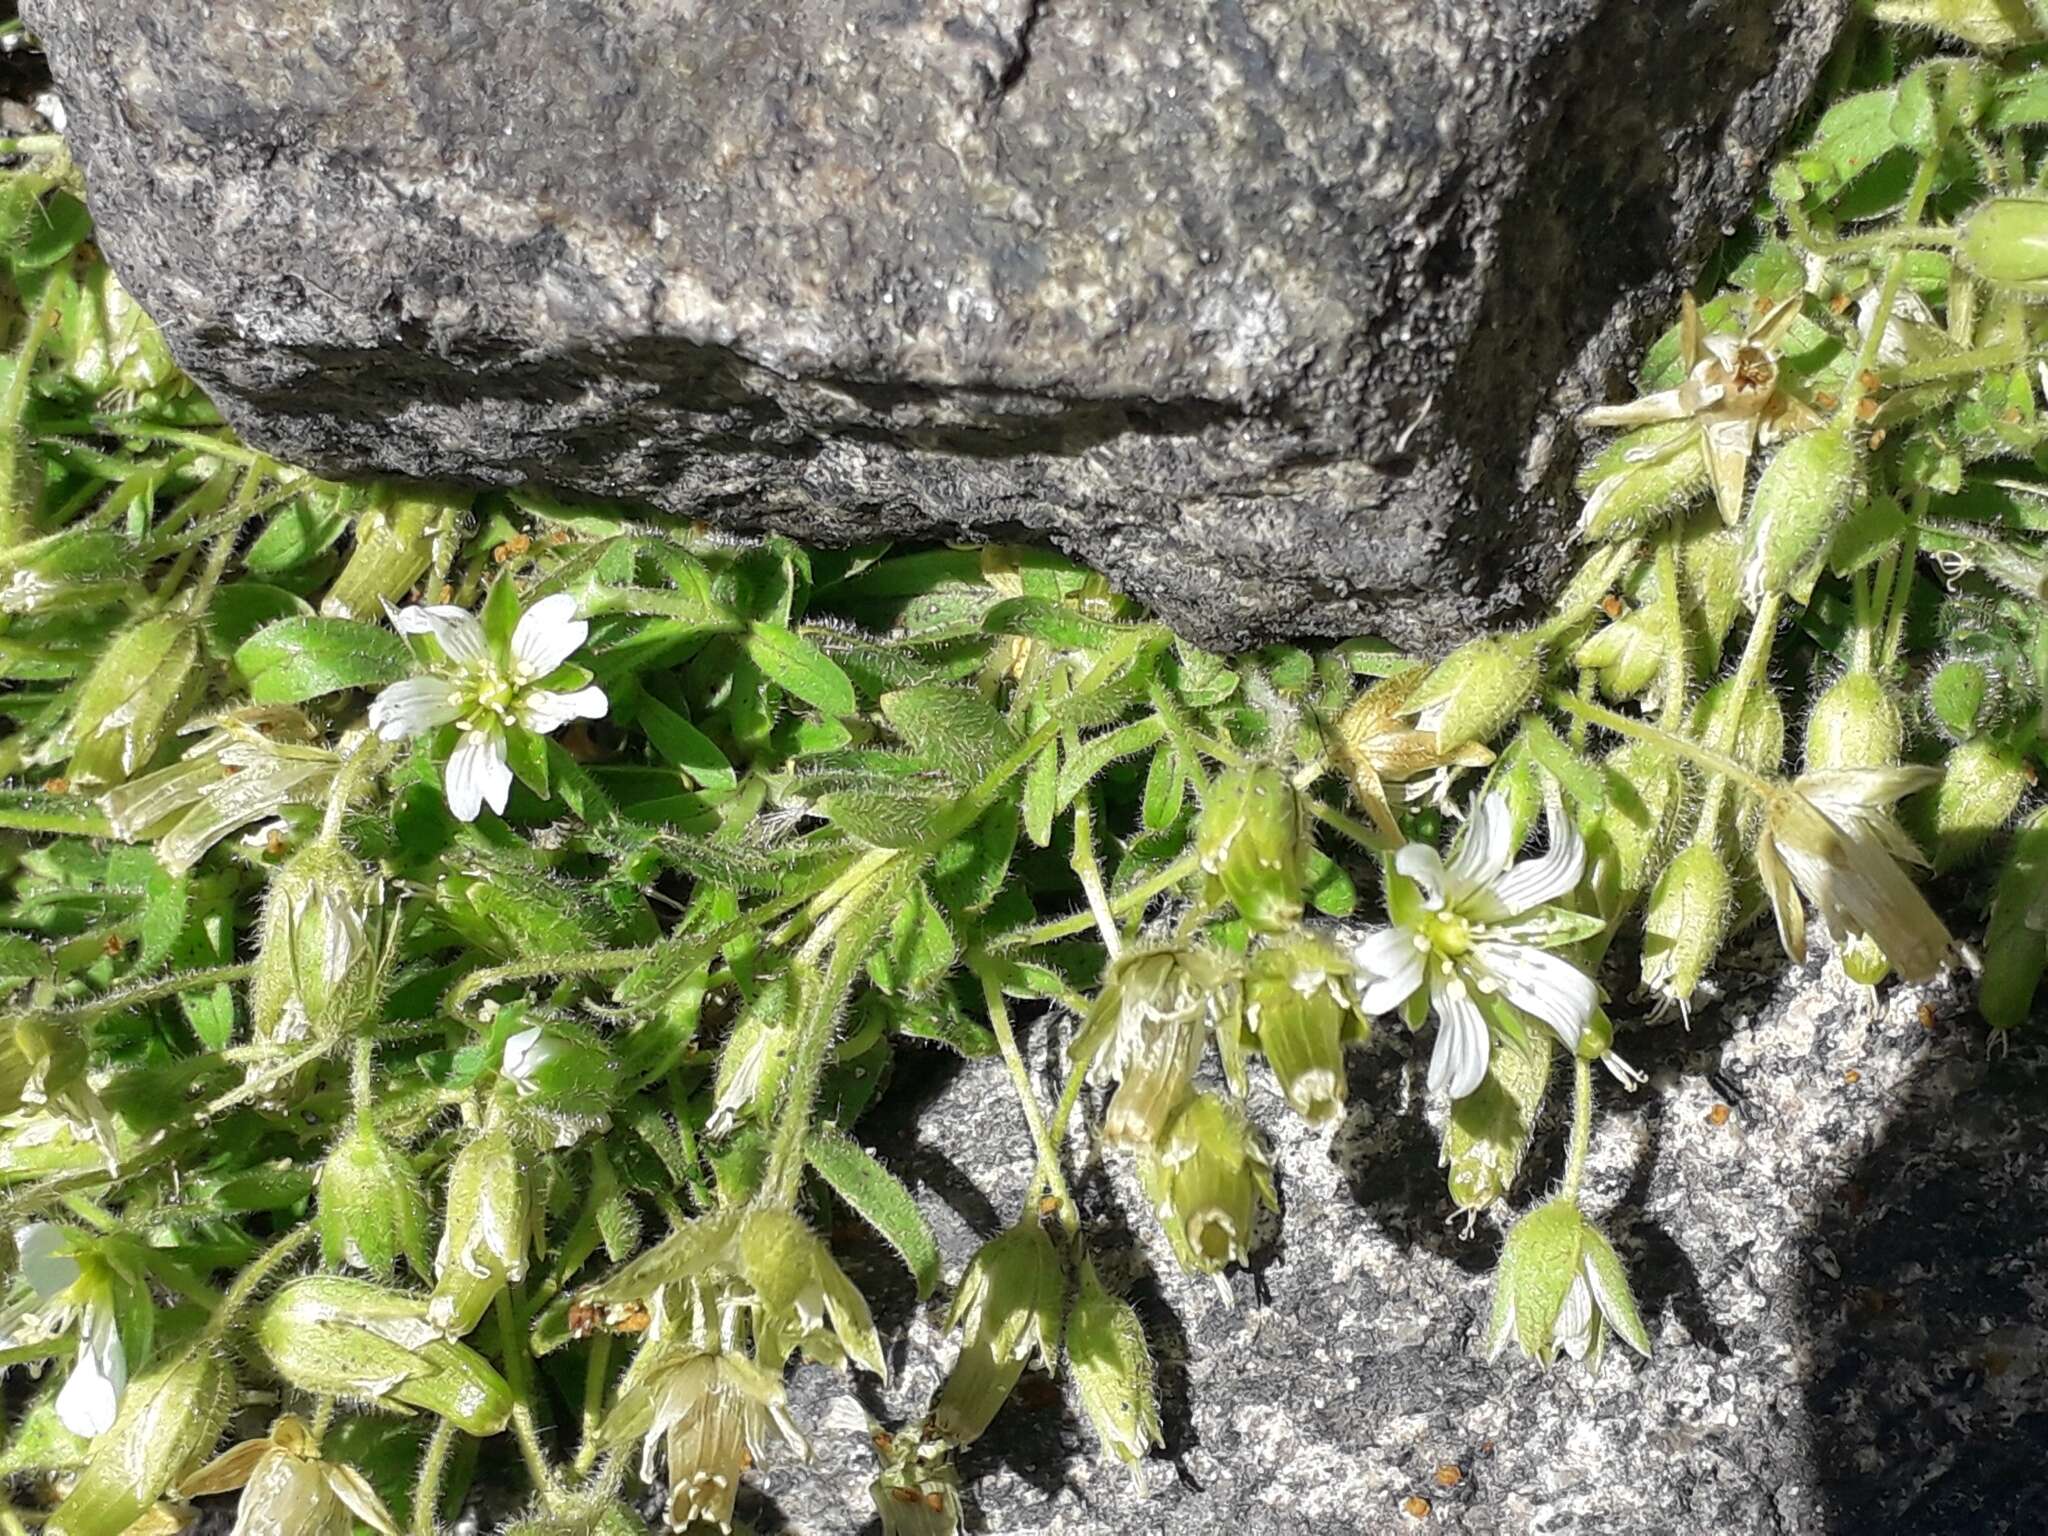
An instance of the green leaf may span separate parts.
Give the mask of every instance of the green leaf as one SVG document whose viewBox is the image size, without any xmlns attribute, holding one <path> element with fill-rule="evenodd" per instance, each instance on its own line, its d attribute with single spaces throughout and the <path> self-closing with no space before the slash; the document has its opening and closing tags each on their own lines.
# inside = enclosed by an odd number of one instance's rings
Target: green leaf
<svg viewBox="0 0 2048 1536">
<path fill-rule="evenodd" d="M 1073 609 L 1040 597 L 1026 596 L 1006 600 L 989 609 L 982 622 L 987 633 L 1025 637 L 1064 649 L 1103 650 L 1115 642 L 1124 628 L 1082 614 Z"/>
<path fill-rule="evenodd" d="M 814 1127 L 805 1146 L 810 1165 L 840 1197 L 893 1247 L 913 1276 L 920 1301 L 930 1298 L 941 1277 L 941 1263 L 938 1248 L 929 1226 L 902 1182 L 846 1133 L 831 1125 Z"/>
<path fill-rule="evenodd" d="M 479 617 L 486 640 L 495 655 L 509 656 L 511 641 L 521 616 L 521 603 L 517 586 L 509 572 L 501 572 L 491 583 Z"/>
<path fill-rule="evenodd" d="M 262 704 L 297 703 L 345 689 L 381 687 L 412 674 L 413 658 L 401 639 L 387 629 L 351 620 L 317 615 L 283 619 L 260 630 L 235 651 L 235 667 L 249 683 L 252 701 Z"/>
<path fill-rule="evenodd" d="M 1185 803 L 1186 779 L 1175 745 L 1170 740 L 1156 747 L 1148 768 L 1142 803 L 1142 822 L 1147 831 L 1157 831 L 1171 824 Z"/>
<path fill-rule="evenodd" d="M 1331 918 L 1347 918 L 1356 910 L 1357 894 L 1354 882 L 1344 869 L 1320 850 L 1311 848 L 1306 863 L 1308 898 L 1317 911 Z"/>
<path fill-rule="evenodd" d="M 214 652 L 221 657 L 232 657 L 240 646 L 261 628 L 284 619 L 311 615 L 313 611 L 303 599 L 281 588 L 253 581 L 242 581 L 217 589 L 208 605 L 206 617 L 208 639 Z"/>
<path fill-rule="evenodd" d="M 872 781 L 868 787 L 831 792 L 820 800 L 818 809 L 839 829 L 875 848 L 909 848 L 917 845 L 930 833 L 934 819 L 950 801 L 912 787 L 887 787 Z"/>
<path fill-rule="evenodd" d="M 1878 493 L 1865 498 L 1836 531 L 1829 549 L 1829 564 L 1835 575 L 1844 577 L 1877 561 L 1886 553 L 1897 548 L 1906 526 L 1905 515 L 1897 501 L 1888 495 Z"/>
<path fill-rule="evenodd" d="M 11 263 L 18 272 L 41 270 L 63 259 L 90 236 L 92 225 L 91 216 L 83 203 L 69 193 L 60 190 L 51 193 L 27 222 L 25 235 L 11 252 Z"/>
<path fill-rule="evenodd" d="M 188 883 L 186 877 L 173 875 L 156 864 L 145 882 L 144 901 L 140 917 L 140 945 L 136 959 L 137 971 L 154 970 L 170 955 L 187 920 L 188 902 Z"/>
<path fill-rule="evenodd" d="M 1016 733 L 987 700 L 972 687 L 937 682 L 884 694 L 880 701 L 881 713 L 917 756 L 959 784 L 970 785 L 979 781 L 1017 746 Z"/>
<path fill-rule="evenodd" d="M 1569 747 L 1549 724 L 1536 715 L 1524 716 L 1519 735 L 1536 761 L 1572 799 L 1583 814 L 1590 814 L 1598 810 L 1606 799 L 1606 787 L 1599 769 L 1582 758 Z"/>
<path fill-rule="evenodd" d="M 745 650 L 764 675 L 790 693 L 833 717 L 856 714 L 859 705 L 852 684 L 842 669 L 807 639 L 780 625 L 755 621 L 745 636 Z"/>
<path fill-rule="evenodd" d="M 650 741 L 663 758 L 689 776 L 698 786 L 731 789 L 738 783 L 734 769 L 713 741 L 677 712 L 653 696 L 644 692 L 633 706 L 633 719 L 647 734 Z"/>
<path fill-rule="evenodd" d="M 516 726 L 506 731 L 507 761 L 516 778 L 541 799 L 546 800 L 550 794 L 549 759 L 546 740 L 532 731 Z"/>
<path fill-rule="evenodd" d="M 1019 814 L 1015 804 L 1005 801 L 991 808 L 972 827 L 937 852 L 930 870 L 934 893 L 949 912 L 979 912 L 1000 892 L 1011 863 L 1019 831 Z"/>
<path fill-rule="evenodd" d="M 868 959 L 868 971 L 878 987 L 893 994 L 916 994 L 936 984 L 956 962 L 958 951 L 952 931 L 928 892 L 921 884 L 914 887 L 894 916 L 883 942 Z"/>
<path fill-rule="evenodd" d="M 1090 782 L 1113 762 L 1151 747 L 1166 735 L 1166 722 L 1157 715 L 1151 715 L 1087 739 L 1070 751 L 1058 774 L 1055 790 L 1056 810 L 1065 810 Z"/>
<path fill-rule="evenodd" d="M 240 559 L 243 569 L 255 575 L 277 575 L 304 565 L 334 545 L 350 524 L 356 507 L 345 489 L 330 487 L 298 497 L 277 511 Z"/>
<path fill-rule="evenodd" d="M 971 1060 L 995 1054 L 999 1046 L 991 1030 L 964 1010 L 949 989 L 942 988 L 927 998 L 900 1002 L 891 1009 L 889 1016 L 891 1024 L 899 1034 L 940 1044 Z"/>
<path fill-rule="evenodd" d="M 1033 844 L 1043 848 L 1050 843 L 1053 823 L 1057 814 L 1059 763 L 1057 742 L 1049 742 L 1027 769 L 1022 803 L 1025 829 Z"/>
</svg>

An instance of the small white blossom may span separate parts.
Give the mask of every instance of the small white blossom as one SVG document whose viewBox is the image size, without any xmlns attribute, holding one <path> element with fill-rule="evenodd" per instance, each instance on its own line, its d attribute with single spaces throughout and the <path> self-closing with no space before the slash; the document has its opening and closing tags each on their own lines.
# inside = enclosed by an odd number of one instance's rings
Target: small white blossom
<svg viewBox="0 0 2048 1536">
<path fill-rule="evenodd" d="M 550 1038 L 542 1027 L 534 1026 L 515 1033 L 506 1040 L 502 1056 L 501 1073 L 523 1095 L 533 1092 L 535 1075 L 549 1062 L 560 1056 L 565 1048 L 560 1043 Z"/>
<path fill-rule="evenodd" d="M 53 1340 L 76 1327 L 76 1349 L 71 1371 L 57 1397 L 54 1410 L 65 1429 L 88 1440 L 111 1429 L 128 1381 L 127 1361 L 117 1326 L 111 1289 L 103 1272 L 89 1273 L 72 1251 L 72 1232 L 60 1225 L 39 1221 L 16 1230 L 15 1239 L 20 1274 L 34 1295 L 30 1307 L 0 1320 L 0 1347 L 10 1348 Z"/>
<path fill-rule="evenodd" d="M 588 637 L 588 622 L 576 616 L 574 598 L 557 592 L 524 611 L 504 646 L 493 646 L 476 616 L 456 606 L 426 605 L 391 611 L 392 624 L 403 634 L 432 637 L 446 660 L 432 673 L 388 686 L 371 705 L 370 724 L 385 742 L 409 739 L 454 722 L 462 733 L 445 766 L 445 787 L 450 810 L 459 820 L 473 821 L 485 804 L 502 814 L 513 779 L 508 752 L 508 731 L 516 729 L 546 735 L 575 720 L 603 718 L 609 704 L 601 687 L 590 684 L 563 691 L 536 686 L 563 667 Z"/>
<path fill-rule="evenodd" d="M 1410 842 L 1397 851 L 1388 895 L 1391 924 L 1368 933 L 1355 948 L 1360 1007 L 1367 1014 L 1385 1014 L 1409 1002 L 1424 986 L 1439 1023 L 1427 1086 L 1461 1099 L 1483 1081 L 1492 1051 L 1487 1001 L 1496 999 L 1549 1025 L 1568 1049 L 1574 1049 L 1599 1004 L 1599 990 L 1581 970 L 1549 950 L 1585 937 L 1588 918 L 1547 905 L 1575 889 L 1584 866 L 1584 846 L 1572 824 L 1554 811 L 1549 818 L 1550 845 L 1542 855 L 1512 865 L 1512 816 L 1503 798 L 1487 794 L 1470 816 L 1463 840 L 1447 864 L 1432 847 Z"/>
</svg>

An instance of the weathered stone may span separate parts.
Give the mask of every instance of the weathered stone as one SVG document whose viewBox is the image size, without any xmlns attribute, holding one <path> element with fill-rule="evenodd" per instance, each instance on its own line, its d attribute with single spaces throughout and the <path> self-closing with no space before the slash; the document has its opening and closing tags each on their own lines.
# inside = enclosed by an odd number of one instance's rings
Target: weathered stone
<svg viewBox="0 0 2048 1536">
<path fill-rule="evenodd" d="M 1742 207 L 1774 139 L 1805 98 L 1845 0 L 1359 0 L 835 0 L 718 6 L 633 0 L 423 0 L 369 7 L 303 0 L 236 6 L 155 0 L 32 0 L 23 11 L 50 51 L 108 254 L 249 440 L 318 469 L 545 484 L 833 542 L 899 535 L 1046 537 L 1094 563 L 1205 642 L 1373 631 L 1432 648 L 1537 601 L 1568 559 L 1571 409 L 1619 389 L 1649 325 L 1667 320 L 1688 267 Z"/>
<path fill-rule="evenodd" d="M 1131 1473 L 1100 1461 L 1070 1389 L 1034 1377 L 961 1461 L 973 1529 L 1095 1536 L 1452 1530 L 1480 1535 L 1691 1536 L 1707 1531 L 1819 1536 L 2034 1532 L 2048 1488 L 2048 1057 L 2036 1041 L 1990 1059 L 1961 985 L 1891 992 L 1881 1013 L 1821 964 L 1785 974 L 1774 955 L 1765 971 L 1680 1026 L 1625 1031 L 1624 1049 L 1653 1081 L 1632 1098 L 1603 1076 L 1586 1199 L 1626 1262 L 1656 1348 L 1648 1363 L 1614 1343 L 1600 1377 L 1477 1355 L 1503 1228 L 1488 1216 L 1467 1236 L 1451 1215 L 1420 1090 L 1428 1044 L 1380 1043 L 1353 1057 L 1351 1113 L 1333 1135 L 1307 1131 L 1265 1082 L 1254 1086 L 1254 1116 L 1271 1132 L 1285 1221 L 1224 1304 L 1212 1284 L 1180 1273 L 1119 1154 L 1080 1175 L 1091 1242 L 1149 1322 L 1166 1389 L 1167 1451 Z M 874 1460 L 859 1429 L 864 1410 L 893 1425 L 924 1411 L 952 1350 L 880 1250 L 858 1272 L 891 1327 L 892 1388 L 807 1366 L 792 1383 L 799 1416 L 818 1430 L 814 1463 L 763 1468 L 757 1529 L 851 1536 L 862 1529 Z M 978 1241 L 1010 1218 L 1031 1170 L 1022 1117 L 991 1112 L 1001 1065 L 985 1061 L 878 1110 L 862 1132 L 917 1187 L 956 1273 Z M 1562 1173 L 1562 1096 L 1558 1092 L 1516 1198 L 1525 1207 Z M 1429 1502 L 1426 1526 L 1402 1513 L 1411 1497 Z M 1050 1087 L 1058 1064 L 1032 1042 Z"/>
</svg>

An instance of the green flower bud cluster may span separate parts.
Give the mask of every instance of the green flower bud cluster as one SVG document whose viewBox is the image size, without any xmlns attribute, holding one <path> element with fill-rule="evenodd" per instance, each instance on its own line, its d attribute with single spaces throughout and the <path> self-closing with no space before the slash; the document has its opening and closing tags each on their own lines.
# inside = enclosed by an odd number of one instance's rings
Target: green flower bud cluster
<svg viewBox="0 0 2048 1536">
<path fill-rule="evenodd" d="M 2037 775 L 2026 754 L 2010 744 L 1988 737 L 1975 737 L 1955 748 L 1945 759 L 1943 777 L 1930 794 L 1907 807 L 1913 814 L 1909 824 L 1923 847 L 1931 850 L 1937 870 L 1953 869 L 1978 855 L 2012 818 Z"/>
<path fill-rule="evenodd" d="M 1954 251 L 1956 262 L 1984 281 L 2032 296 L 2048 293 L 2048 200 L 2019 197 L 1996 197 L 1971 210 L 1958 227 Z M 1983 11 L 2016 9 L 1994 4 L 1994 0 L 1981 0 Z"/>
</svg>

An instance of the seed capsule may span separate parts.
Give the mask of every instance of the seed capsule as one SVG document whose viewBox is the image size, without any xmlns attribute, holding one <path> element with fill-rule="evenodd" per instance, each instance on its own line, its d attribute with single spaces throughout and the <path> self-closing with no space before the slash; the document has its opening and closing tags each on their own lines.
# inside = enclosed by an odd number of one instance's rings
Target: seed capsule
<svg viewBox="0 0 2048 1536">
<path fill-rule="evenodd" d="M 183 612 L 152 616 L 114 635 L 78 689 L 76 707 L 62 738 L 72 749 L 65 777 L 75 785 L 118 784 L 149 765 L 160 747 L 186 719 L 203 680 L 198 669 L 200 634 L 198 622 Z"/>
<path fill-rule="evenodd" d="M 1768 593 L 1786 593 L 1803 604 L 1810 596 L 1838 527 L 1862 492 L 1861 454 L 1844 426 L 1831 426 L 1789 440 L 1776 453 L 1760 478 L 1747 521 L 1742 584 L 1744 598 L 1754 609 Z"/>
<path fill-rule="evenodd" d="M 1262 764 L 1228 770 L 1216 779 L 1197 825 L 1196 837 L 1202 868 L 1250 925 L 1265 931 L 1285 931 L 1300 920 L 1310 840 L 1306 808 L 1288 776 L 1276 767 Z"/>
<path fill-rule="evenodd" d="M 946 1381 L 934 1411 L 934 1424 L 949 1443 L 962 1446 L 979 1437 L 1015 1386 L 1033 1355 L 1048 1372 L 1056 1366 L 1066 1278 L 1058 1253 L 1037 1218 L 1028 1216 L 982 1247 L 971 1262 L 954 1301 L 947 1327 L 963 1329 L 962 1351 Z"/>
<path fill-rule="evenodd" d="M 1333 946 L 1317 936 L 1303 934 L 1264 945 L 1252 956 L 1244 984 L 1244 1019 L 1250 1040 L 1263 1053 L 1289 1104 L 1311 1124 L 1327 1124 L 1341 1113 L 1346 1097 L 1343 1048 L 1369 1038 L 1370 1020 L 1358 1010 L 1349 983 L 1354 966 Z"/>
<path fill-rule="evenodd" d="M 1267 1155 L 1242 1111 L 1220 1096 L 1201 1092 L 1187 1101 L 1176 1114 L 1163 1139 L 1147 1152 L 1140 1164 L 1140 1177 L 1183 1267 L 1191 1272 L 1218 1275 L 1227 1264 L 1248 1262 L 1258 1207 L 1278 1208 Z"/>
<path fill-rule="evenodd" d="M 1503 1038 L 1495 1043 L 1486 1077 L 1475 1091 L 1453 1102 L 1442 1145 L 1442 1160 L 1448 1167 L 1448 1188 L 1459 1209 L 1477 1213 L 1505 1196 L 1511 1188 L 1527 1150 L 1550 1078 L 1555 1054 L 1549 1031 L 1531 1030 L 1525 1044 Z"/>
<path fill-rule="evenodd" d="M 1729 930 L 1734 911 L 1733 883 L 1725 862 L 1709 841 L 1693 842 L 1674 859 L 1657 880 L 1645 911 L 1642 974 L 1644 987 L 1664 1002 L 1688 1014 L 1691 996 L 1717 956 Z"/>
<path fill-rule="evenodd" d="M 1404 712 L 1414 718 L 1418 729 L 1434 731 L 1441 751 L 1495 739 L 1529 703 L 1541 681 L 1542 644 L 1534 633 L 1485 637 L 1466 644 L 1439 663 L 1412 696 Z"/>
<path fill-rule="evenodd" d="M 425 1192 L 409 1161 L 364 1119 L 357 1119 L 337 1142 L 320 1172 L 317 1216 L 324 1257 L 330 1267 L 353 1265 L 388 1281 L 401 1254 L 422 1278 L 430 1275 L 425 1237 L 429 1212 Z"/>
<path fill-rule="evenodd" d="M 489 1129 L 463 1147 L 449 1168 L 444 1228 L 436 1259 L 437 1282 L 427 1310 L 428 1320 L 448 1338 L 459 1338 L 473 1329 L 501 1291 L 524 1278 L 532 1236 L 533 1216 L 529 1186 L 517 1148 L 503 1129 Z"/>
<path fill-rule="evenodd" d="M 50 1536 L 120 1536 L 181 1478 L 211 1452 L 237 1396 L 233 1377 L 224 1361 L 204 1344 L 193 1344 L 129 1384 L 114 1424 L 94 1442 L 88 1461 L 47 1527 Z"/>
<path fill-rule="evenodd" d="M 257 961 L 249 995 L 254 1036 L 259 1042 L 284 1045 L 310 1040 L 332 1041 L 346 1038 L 374 1020 L 382 981 L 379 962 L 383 927 L 383 883 L 334 840 L 322 837 L 288 860 L 273 876 L 265 902 Z"/>
<path fill-rule="evenodd" d="M 1944 775 L 1932 794 L 1909 808 L 1914 814 L 1912 825 L 1923 847 L 1931 850 L 1936 870 L 1954 869 L 1974 857 L 2013 815 L 2033 779 L 2026 757 L 2011 747 L 1983 736 L 1964 743 L 1947 756 Z"/>
<path fill-rule="evenodd" d="M 1903 716 L 1896 700 L 1877 675 L 1852 671 L 1841 676 L 1822 693 L 1809 717 L 1805 748 L 1806 771 L 1821 772 L 1846 768 L 1888 767 L 1897 764 L 1903 740 Z"/>
<path fill-rule="evenodd" d="M 1151 1356 L 1140 1321 L 1130 1303 L 1110 1295 L 1100 1283 L 1091 1260 L 1083 1259 L 1078 1293 L 1067 1317 L 1066 1356 L 1083 1405 L 1107 1458 L 1134 1464 L 1162 1442 Z"/>
</svg>

